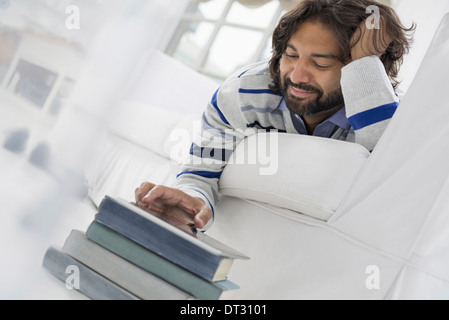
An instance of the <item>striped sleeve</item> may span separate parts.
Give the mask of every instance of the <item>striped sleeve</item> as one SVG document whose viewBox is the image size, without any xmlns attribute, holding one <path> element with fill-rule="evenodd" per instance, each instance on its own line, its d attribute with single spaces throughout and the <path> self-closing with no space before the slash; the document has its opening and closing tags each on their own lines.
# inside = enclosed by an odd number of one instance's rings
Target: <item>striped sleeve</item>
<svg viewBox="0 0 449 320">
<path fill-rule="evenodd" d="M 232 109 L 239 109 L 226 107 L 228 105 L 238 106 L 238 88 L 233 93 L 232 90 L 238 83 L 224 84 L 212 96 L 202 117 L 200 133 L 195 131 L 189 155 L 181 170 L 177 175 L 176 181 L 173 187 L 177 188 L 194 197 L 201 198 L 211 209 L 215 215 L 215 206 L 218 201 L 218 181 L 227 162 L 236 146 L 249 133 L 244 130 L 234 129 L 240 127 L 240 122 L 241 114 L 232 114 Z M 210 226 L 209 222 L 204 229 L 206 229 Z M 221 102 L 226 100 L 226 104 Z"/>
<path fill-rule="evenodd" d="M 382 63 L 378 57 L 374 56 L 370 56 L 355 61 L 345 66 L 342 70 L 341 84 L 345 102 L 347 117 L 355 133 L 355 142 L 360 144 L 372 151 L 385 130 L 399 105 L 399 99 L 395 93 Z"/>
</svg>

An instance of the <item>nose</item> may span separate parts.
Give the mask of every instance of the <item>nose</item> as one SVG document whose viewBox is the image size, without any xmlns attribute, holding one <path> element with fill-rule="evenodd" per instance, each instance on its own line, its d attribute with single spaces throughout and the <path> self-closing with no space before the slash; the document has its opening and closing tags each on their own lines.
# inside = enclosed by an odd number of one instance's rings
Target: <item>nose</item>
<svg viewBox="0 0 449 320">
<path fill-rule="evenodd" d="M 298 59 L 295 65 L 293 70 L 290 75 L 290 80 L 294 83 L 309 83 L 311 79 L 311 74 L 306 64 L 303 60 L 304 59 Z"/>
</svg>

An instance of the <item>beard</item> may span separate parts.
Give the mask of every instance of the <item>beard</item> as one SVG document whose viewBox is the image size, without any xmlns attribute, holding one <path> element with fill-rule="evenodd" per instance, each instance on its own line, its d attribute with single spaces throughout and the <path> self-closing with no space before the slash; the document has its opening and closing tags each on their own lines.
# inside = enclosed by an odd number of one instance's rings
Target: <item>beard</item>
<svg viewBox="0 0 449 320">
<path fill-rule="evenodd" d="M 309 84 L 301 83 L 296 84 L 286 77 L 282 89 L 285 102 L 287 107 L 291 112 L 301 116 L 309 116 L 344 105 L 344 100 L 341 88 L 333 91 L 325 95 L 322 90 Z M 310 101 L 306 98 L 302 98 L 292 95 L 288 89 L 290 86 L 302 90 L 310 92 L 315 92 L 317 95 L 316 99 Z"/>
</svg>

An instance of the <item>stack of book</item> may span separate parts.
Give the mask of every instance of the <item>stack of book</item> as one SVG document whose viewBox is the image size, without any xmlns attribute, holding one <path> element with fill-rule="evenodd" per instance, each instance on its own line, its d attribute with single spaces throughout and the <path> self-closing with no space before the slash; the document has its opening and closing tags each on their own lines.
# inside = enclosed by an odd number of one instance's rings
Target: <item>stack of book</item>
<svg viewBox="0 0 449 320">
<path fill-rule="evenodd" d="M 201 232 L 191 234 L 120 198 L 107 196 L 102 201 L 96 214 L 86 231 L 72 230 L 62 247 L 50 246 L 46 252 L 43 261 L 43 267 L 70 287 L 76 289 L 93 300 L 122 300 L 126 299 L 141 300 L 183 300 L 187 299 L 204 300 L 212 300 L 225 299 L 227 293 L 240 287 L 226 278 L 235 259 L 248 259 L 248 257 L 223 244 Z"/>
</svg>

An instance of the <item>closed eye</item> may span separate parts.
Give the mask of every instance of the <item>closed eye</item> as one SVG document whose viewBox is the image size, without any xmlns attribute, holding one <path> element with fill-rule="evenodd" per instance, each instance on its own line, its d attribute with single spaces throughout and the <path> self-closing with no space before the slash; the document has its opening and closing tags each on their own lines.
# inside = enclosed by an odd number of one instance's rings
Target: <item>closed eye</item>
<svg viewBox="0 0 449 320">
<path fill-rule="evenodd" d="M 295 54 L 291 54 L 285 53 L 284 55 L 289 59 L 298 59 L 299 57 L 299 56 Z"/>
<path fill-rule="evenodd" d="M 326 70 L 330 68 L 329 66 L 321 65 L 315 62 L 314 64 L 316 68 L 320 69 L 321 70 Z"/>
</svg>

